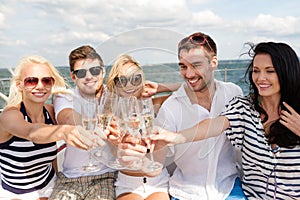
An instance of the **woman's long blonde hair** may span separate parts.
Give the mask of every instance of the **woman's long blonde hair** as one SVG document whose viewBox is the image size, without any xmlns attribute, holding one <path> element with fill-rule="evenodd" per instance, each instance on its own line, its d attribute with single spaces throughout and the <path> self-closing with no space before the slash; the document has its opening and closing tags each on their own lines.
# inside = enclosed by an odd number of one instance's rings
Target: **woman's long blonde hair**
<svg viewBox="0 0 300 200">
<path fill-rule="evenodd" d="M 52 77 L 55 79 L 54 84 L 52 88 L 52 94 L 59 93 L 67 93 L 67 85 L 64 79 L 59 73 L 58 71 L 48 60 L 41 56 L 37 55 L 32 55 L 21 59 L 19 63 L 15 69 L 12 75 L 12 79 L 11 79 L 9 96 L 8 98 L 7 105 L 16 105 L 18 104 L 23 100 L 22 93 L 17 87 L 17 82 L 22 81 L 21 76 L 23 70 L 25 70 L 29 63 L 30 64 L 42 64 L 48 66 Z"/>
<path fill-rule="evenodd" d="M 142 86 L 144 89 L 145 80 L 145 76 L 143 70 L 143 69 L 141 66 L 134 58 L 127 54 L 122 54 L 124 55 L 120 55 L 115 61 L 111 69 L 107 79 L 107 86 L 106 84 L 107 89 L 111 92 L 116 92 L 115 83 L 114 84 L 114 79 L 119 76 L 120 72 L 120 68 L 124 65 L 128 63 L 131 63 L 139 69 L 141 70 L 142 78 Z"/>
</svg>

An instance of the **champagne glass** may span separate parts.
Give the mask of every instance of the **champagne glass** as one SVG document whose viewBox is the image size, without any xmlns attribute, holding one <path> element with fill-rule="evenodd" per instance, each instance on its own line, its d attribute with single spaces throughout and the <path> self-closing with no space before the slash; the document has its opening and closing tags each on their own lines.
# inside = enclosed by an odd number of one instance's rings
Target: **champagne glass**
<svg viewBox="0 0 300 200">
<path fill-rule="evenodd" d="M 121 164 L 119 160 L 120 156 L 120 146 L 123 138 L 126 132 L 126 126 L 124 120 L 124 116 L 123 111 L 121 106 L 122 102 L 122 99 L 119 99 L 116 113 L 115 115 L 119 130 L 119 135 L 117 139 L 117 149 L 116 158 L 112 161 L 109 162 L 108 165 L 111 168 L 119 170 L 125 169 L 127 167 L 125 167 Z"/>
<path fill-rule="evenodd" d="M 123 98 L 121 104 L 124 121 L 126 132 L 130 134 L 131 137 L 135 137 L 136 138 L 141 139 L 142 128 L 141 125 L 141 114 L 139 105 L 138 101 L 136 97 L 130 96 L 132 97 L 127 98 Z M 134 170 L 138 170 L 142 169 L 143 164 L 143 160 L 144 159 L 133 156 L 131 156 L 133 161 L 130 163 L 131 164 L 125 168 L 127 169 Z"/>
<path fill-rule="evenodd" d="M 145 140 L 147 145 L 147 147 L 150 151 L 149 153 L 150 159 L 150 163 L 147 167 L 146 170 L 150 171 L 154 171 L 162 168 L 164 166 L 160 163 L 155 161 L 154 162 L 153 153 L 151 150 L 151 144 L 149 140 L 146 138 L 150 137 L 153 132 L 154 118 L 155 118 L 153 102 L 152 103 L 152 98 L 146 98 L 140 100 L 140 105 L 141 113 L 143 121 L 143 125 L 145 130 L 145 135 L 142 136 L 146 139 Z"/>
<path fill-rule="evenodd" d="M 117 109 L 118 103 L 118 96 L 114 93 L 108 92 L 110 91 L 106 91 L 102 94 L 99 105 L 98 114 L 99 124 L 103 131 L 107 129 L 111 121 L 113 116 L 114 116 Z"/>
<path fill-rule="evenodd" d="M 91 137 L 92 138 L 96 138 L 94 137 L 93 136 L 94 132 L 98 123 L 97 112 L 97 99 L 95 98 L 91 98 L 93 99 L 88 99 L 82 102 L 81 106 L 81 110 L 82 124 L 84 128 L 89 134 Z M 88 165 L 84 166 L 83 165 L 83 170 L 86 171 L 92 171 L 94 172 L 100 170 L 100 169 L 97 164 L 94 163 L 92 157 L 92 149 L 95 147 L 88 149 L 89 156 L 88 159 Z"/>
<path fill-rule="evenodd" d="M 98 115 L 98 125 L 101 129 L 102 132 L 104 132 L 108 127 L 117 109 L 118 100 L 118 96 L 114 93 L 110 93 L 109 91 L 105 91 L 102 95 L 100 101 L 99 101 L 97 117 Z M 96 156 L 98 158 L 102 157 L 102 151 L 104 147 L 99 147 L 95 153 L 94 156 Z"/>
</svg>

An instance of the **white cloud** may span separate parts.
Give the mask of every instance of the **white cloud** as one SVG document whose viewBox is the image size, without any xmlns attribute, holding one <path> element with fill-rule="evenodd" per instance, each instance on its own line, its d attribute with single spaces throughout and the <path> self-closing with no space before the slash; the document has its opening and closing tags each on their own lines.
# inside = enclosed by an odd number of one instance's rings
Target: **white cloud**
<svg viewBox="0 0 300 200">
<path fill-rule="evenodd" d="M 102 32 L 82 32 L 71 31 L 67 32 L 59 33 L 51 35 L 50 34 L 49 41 L 53 44 L 58 45 L 62 45 L 66 43 L 70 43 L 73 41 L 96 41 L 101 42 L 109 38 L 110 37 L 106 34 Z"/>
<path fill-rule="evenodd" d="M 7 17 L 8 17 L 14 13 L 13 9 L 12 9 L 9 7 L 3 4 L 4 5 L 0 5 L 0 30 L 2 30 L 9 27 L 8 23 L 6 23 L 6 21 Z"/>
<path fill-rule="evenodd" d="M 191 21 L 194 25 L 207 27 L 217 27 L 223 24 L 222 22 L 223 20 L 218 16 L 210 10 L 205 10 L 200 12 L 194 13 L 192 14 Z"/>
<path fill-rule="evenodd" d="M 277 17 L 270 15 L 261 14 L 257 16 L 257 17 L 254 21 L 253 26 L 255 29 L 263 34 L 270 35 L 284 35 L 284 36 L 288 35 L 292 35 L 299 34 L 300 32 L 300 28 L 299 26 L 300 22 L 300 18 L 291 16 L 281 17 Z"/>
<path fill-rule="evenodd" d="M 159 62 L 160 60 L 164 60 L 164 58 L 158 57 L 152 57 L 163 52 L 165 54 L 176 55 L 177 43 L 183 36 L 177 32 L 166 29 L 156 28 L 140 28 L 130 31 L 124 32 L 120 34 L 114 36 L 96 46 L 97 51 L 103 55 L 105 61 L 109 63 L 113 61 L 118 55 L 125 53 L 134 53 L 140 55 L 144 54 L 144 58 L 140 56 L 139 60 L 142 61 L 149 62 L 150 59 L 153 62 Z M 151 51 L 151 55 L 147 53 Z"/>
<path fill-rule="evenodd" d="M 192 4 L 197 5 L 208 3 L 213 1 L 215 0 L 188 0 L 186 1 Z"/>
<path fill-rule="evenodd" d="M 259 7 L 254 6 L 250 8 L 246 7 L 247 3 L 243 2 L 234 2 L 234 6 L 227 1 L 203 0 L 125 0 L 83 0 L 5 0 L 0 7 L 0 38 L 1 48 L 0 53 L 1 61 L 8 64 L 23 54 L 27 54 L 39 52 L 42 56 L 53 58 L 53 64 L 64 64 L 69 51 L 75 47 L 84 44 L 90 44 L 98 48 L 100 52 L 110 60 L 114 55 L 124 52 L 138 52 L 137 56 L 146 55 L 140 61 L 144 60 L 158 62 L 164 58 L 148 57 L 149 48 L 154 55 L 159 55 L 163 52 L 176 53 L 177 43 L 184 35 L 200 30 L 213 36 L 220 48 L 220 59 L 236 58 L 237 53 L 246 41 L 258 42 L 269 38 L 275 41 L 282 40 L 293 43 L 298 50 L 300 46 L 299 36 L 300 30 L 299 14 L 297 7 L 299 1 L 287 1 L 291 9 L 283 9 L 277 2 L 271 5 L 261 3 Z M 223 6 L 226 2 L 229 6 Z M 282 11 L 279 16 L 278 10 Z M 252 6 L 256 2 L 251 2 Z"/>
<path fill-rule="evenodd" d="M 0 29 L 4 28 L 5 24 L 4 21 L 5 17 L 3 13 L 0 13 Z"/>
</svg>

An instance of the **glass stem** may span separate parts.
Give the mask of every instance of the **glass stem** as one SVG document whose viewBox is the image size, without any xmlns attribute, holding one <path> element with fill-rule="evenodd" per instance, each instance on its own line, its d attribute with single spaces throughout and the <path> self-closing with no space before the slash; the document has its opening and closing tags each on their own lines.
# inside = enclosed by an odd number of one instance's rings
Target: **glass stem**
<svg viewBox="0 0 300 200">
<path fill-rule="evenodd" d="M 152 165 L 154 161 L 154 160 L 152 151 L 151 153 L 150 151 L 150 159 Z"/>
<path fill-rule="evenodd" d="M 92 166 L 92 154 L 91 150 L 87 150 L 89 151 L 89 166 Z"/>
</svg>

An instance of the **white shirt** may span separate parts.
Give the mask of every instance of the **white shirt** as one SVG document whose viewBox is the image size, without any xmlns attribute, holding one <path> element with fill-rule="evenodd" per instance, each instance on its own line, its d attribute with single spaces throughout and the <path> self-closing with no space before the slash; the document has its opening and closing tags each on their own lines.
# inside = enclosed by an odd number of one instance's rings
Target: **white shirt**
<svg viewBox="0 0 300 200">
<path fill-rule="evenodd" d="M 220 136 L 200 141 L 177 145 L 173 148 L 175 149 L 174 160 L 177 166 L 169 182 L 169 192 L 172 196 L 183 200 L 187 199 L 192 200 L 197 200 L 201 199 L 210 200 L 221 200 L 226 198 L 232 190 L 235 180 L 238 175 L 236 167 L 236 161 L 234 149 L 224 133 Z M 168 130 L 176 132 L 192 127 L 200 121 L 209 117 L 213 117 L 217 116 L 225 109 L 225 105 L 236 95 L 242 95 L 242 90 L 236 85 L 232 83 L 227 83 L 216 80 L 216 91 L 214 95 L 210 112 L 198 104 L 192 104 L 184 89 L 185 83 L 164 102 L 158 113 L 157 120 L 159 124 Z"/>
<path fill-rule="evenodd" d="M 87 172 L 82 170 L 82 167 L 87 165 L 88 163 L 89 154 L 88 151 L 77 148 L 70 145 L 67 145 L 66 151 L 65 152 L 63 164 L 63 168 L 62 173 L 69 178 L 79 177 L 84 176 L 98 175 L 103 174 L 107 172 L 112 172 L 116 170 L 109 168 L 105 165 L 101 163 L 97 163 L 100 167 L 100 171 L 96 172 Z M 84 99 L 81 95 L 77 87 L 75 87 L 73 95 L 67 94 L 63 94 L 55 95 L 53 101 L 55 112 L 56 118 L 61 111 L 66 108 L 71 108 L 75 110 L 76 112 L 81 113 L 81 104 Z M 106 152 L 106 149 L 101 150 Z"/>
</svg>

